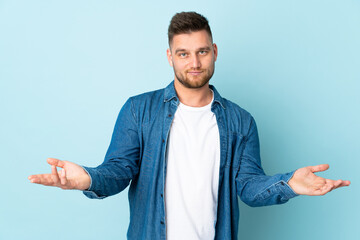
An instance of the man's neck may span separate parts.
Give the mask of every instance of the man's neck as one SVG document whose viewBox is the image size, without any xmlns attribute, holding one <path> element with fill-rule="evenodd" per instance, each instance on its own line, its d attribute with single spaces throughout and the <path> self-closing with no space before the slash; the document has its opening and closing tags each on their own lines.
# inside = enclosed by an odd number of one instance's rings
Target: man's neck
<svg viewBox="0 0 360 240">
<path fill-rule="evenodd" d="M 212 100 L 212 92 L 210 88 L 209 87 L 209 83 L 200 88 L 188 88 L 183 85 L 177 80 L 175 78 L 174 85 L 175 89 L 180 102 L 184 104 L 185 105 L 193 107 L 202 107 L 208 105 Z"/>
</svg>

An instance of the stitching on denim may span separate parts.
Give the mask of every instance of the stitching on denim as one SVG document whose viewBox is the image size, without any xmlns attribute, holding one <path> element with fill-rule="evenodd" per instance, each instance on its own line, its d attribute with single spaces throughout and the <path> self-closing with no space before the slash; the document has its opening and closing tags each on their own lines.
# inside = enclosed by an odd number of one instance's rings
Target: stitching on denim
<svg viewBox="0 0 360 240">
<path fill-rule="evenodd" d="M 278 186 L 278 188 L 280 191 L 284 196 L 281 197 L 282 202 L 283 201 L 288 201 L 286 200 L 290 199 L 290 197 L 285 190 L 285 188 L 280 186 Z M 280 183 L 285 181 L 281 180 Z M 285 197 L 287 198 L 284 198 Z"/>
<path fill-rule="evenodd" d="M 130 103 L 130 108 L 133 118 L 133 119 L 136 124 L 137 126 L 138 124 L 138 123 L 136 119 L 136 115 L 133 109 L 134 108 L 132 98 L 129 99 Z"/>
<path fill-rule="evenodd" d="M 246 138 L 249 139 L 249 137 L 251 130 L 252 129 L 255 122 L 254 118 L 251 116 L 251 119 L 248 131 L 246 135 Z"/>
<path fill-rule="evenodd" d="M 239 163 L 237 167 L 238 167 L 236 175 L 236 177 L 240 168 L 241 162 L 242 157 L 241 159 L 241 157 L 243 154 L 243 152 L 246 146 L 246 142 L 245 142 L 246 140 L 244 136 L 240 133 L 235 132 L 231 131 L 229 131 L 228 135 L 228 139 L 230 140 L 229 136 L 232 135 L 234 135 L 240 139 L 239 147 L 241 148 L 242 147 L 240 154 Z M 225 167 L 229 167 L 234 164 L 230 164 L 233 162 L 231 160 L 231 163 L 227 163 L 226 162 Z M 228 146 L 230 146 L 230 142 L 228 142 Z M 245 146 L 242 146 L 242 144 L 245 144 Z M 228 152 L 228 149 L 225 150 Z"/>
<path fill-rule="evenodd" d="M 272 184 L 268 187 L 266 188 L 262 191 L 256 194 L 254 198 L 257 198 L 259 194 L 260 195 L 261 195 L 269 189 L 273 187 L 275 185 L 281 181 L 279 181 L 277 182 Z"/>
</svg>

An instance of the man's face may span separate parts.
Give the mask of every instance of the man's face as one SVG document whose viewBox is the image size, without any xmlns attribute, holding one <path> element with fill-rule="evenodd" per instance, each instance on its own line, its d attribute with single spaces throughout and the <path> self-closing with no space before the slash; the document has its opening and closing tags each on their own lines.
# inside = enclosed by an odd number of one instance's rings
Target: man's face
<svg viewBox="0 0 360 240">
<path fill-rule="evenodd" d="M 170 47 L 167 51 L 167 55 L 169 63 L 174 68 L 175 80 L 179 81 L 182 85 L 188 88 L 200 88 L 204 86 L 208 83 L 214 72 L 214 67 L 217 56 L 217 48 L 216 44 L 212 44 L 211 36 L 204 30 L 183 34 L 179 34 L 174 36 Z"/>
</svg>

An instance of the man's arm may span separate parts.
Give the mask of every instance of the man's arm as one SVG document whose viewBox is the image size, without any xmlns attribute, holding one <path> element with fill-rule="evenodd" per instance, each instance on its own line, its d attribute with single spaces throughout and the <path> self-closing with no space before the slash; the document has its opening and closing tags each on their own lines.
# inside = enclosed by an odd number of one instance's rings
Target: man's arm
<svg viewBox="0 0 360 240">
<path fill-rule="evenodd" d="M 29 180 L 34 183 L 42 184 L 48 186 L 55 186 L 64 189 L 73 189 L 84 190 L 84 194 L 91 198 L 103 198 L 118 193 L 127 187 L 129 183 L 139 171 L 139 164 L 140 148 L 138 131 L 135 116 L 132 107 L 131 99 L 129 99 L 122 108 L 117 119 L 111 141 L 103 163 L 97 167 L 93 168 L 87 167 L 83 167 L 71 162 L 54 159 L 48 159 L 48 163 L 52 166 L 52 174 L 41 174 L 29 176 Z M 56 167 L 63 168 L 57 173 Z"/>
<path fill-rule="evenodd" d="M 247 204 L 251 206 L 262 206 L 276 204 L 281 204 L 286 202 L 291 198 L 301 194 L 310 195 L 323 195 L 336 188 L 349 185 L 350 181 L 335 180 L 325 179 L 315 175 L 314 172 L 323 171 L 327 169 L 328 165 L 325 164 L 316 166 L 301 168 L 292 172 L 284 174 L 279 174 L 272 176 L 266 176 L 261 166 L 259 143 L 257 128 L 254 120 L 252 117 L 249 131 L 246 137 L 246 141 L 239 168 L 236 178 L 236 182 L 237 192 L 241 199 Z"/>
</svg>

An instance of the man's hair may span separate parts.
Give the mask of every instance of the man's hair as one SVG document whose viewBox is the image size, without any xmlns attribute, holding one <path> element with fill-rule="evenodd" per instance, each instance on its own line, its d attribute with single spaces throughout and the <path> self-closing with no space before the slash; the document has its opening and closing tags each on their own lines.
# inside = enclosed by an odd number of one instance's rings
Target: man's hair
<svg viewBox="0 0 360 240">
<path fill-rule="evenodd" d="M 179 12 L 181 13 L 177 13 L 172 17 L 168 30 L 168 36 L 169 46 L 171 45 L 174 35 L 194 32 L 204 30 L 208 33 L 211 38 L 211 42 L 212 40 L 212 35 L 210 27 L 207 19 L 203 16 L 202 15 L 195 12 Z"/>
</svg>

